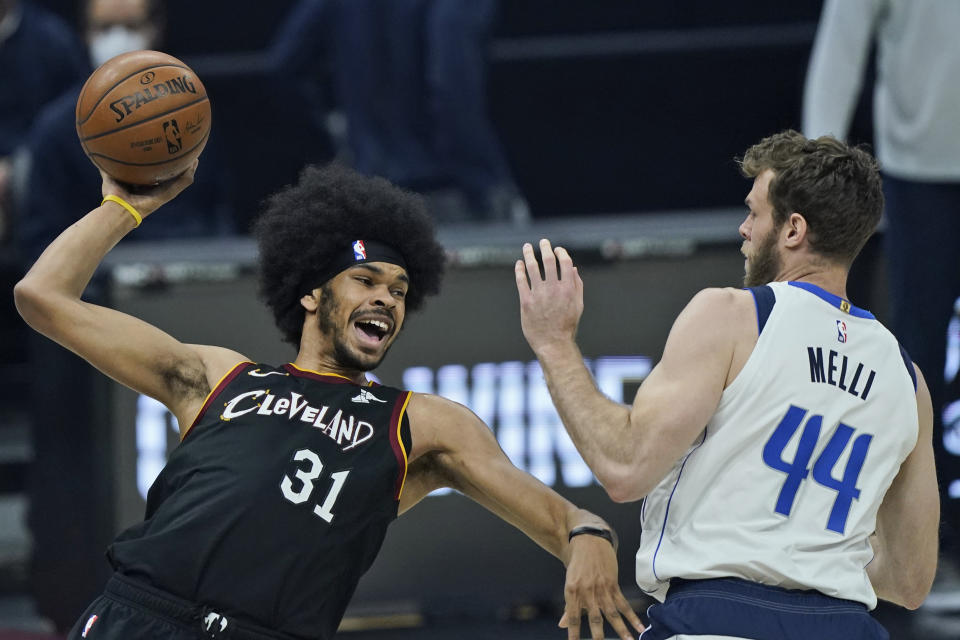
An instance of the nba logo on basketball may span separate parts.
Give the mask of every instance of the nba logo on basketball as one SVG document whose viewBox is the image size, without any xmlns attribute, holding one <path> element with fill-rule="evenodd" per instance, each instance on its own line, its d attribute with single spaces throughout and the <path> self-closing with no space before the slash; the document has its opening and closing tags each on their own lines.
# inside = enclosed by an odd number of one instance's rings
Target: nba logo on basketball
<svg viewBox="0 0 960 640">
<path fill-rule="evenodd" d="M 358 240 L 353 243 L 353 249 L 355 257 L 355 261 L 366 260 L 366 254 L 365 247 L 362 240 Z"/>
<path fill-rule="evenodd" d="M 841 320 L 837 320 L 836 322 L 838 334 L 838 341 L 841 343 L 847 343 L 847 334 L 845 322 Z"/>
<path fill-rule="evenodd" d="M 173 154 L 179 152 L 182 148 L 182 141 L 179 126 L 176 119 L 172 119 L 162 123 L 169 154 Z"/>
</svg>

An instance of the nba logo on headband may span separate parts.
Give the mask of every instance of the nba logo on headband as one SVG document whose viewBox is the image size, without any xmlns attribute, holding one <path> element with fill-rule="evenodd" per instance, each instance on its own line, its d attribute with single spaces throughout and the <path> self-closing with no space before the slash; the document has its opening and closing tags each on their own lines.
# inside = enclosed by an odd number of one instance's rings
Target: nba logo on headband
<svg viewBox="0 0 960 640">
<path fill-rule="evenodd" d="M 367 256 L 365 247 L 362 240 L 356 240 L 353 244 L 354 257 L 356 261 L 365 260 Z"/>
</svg>

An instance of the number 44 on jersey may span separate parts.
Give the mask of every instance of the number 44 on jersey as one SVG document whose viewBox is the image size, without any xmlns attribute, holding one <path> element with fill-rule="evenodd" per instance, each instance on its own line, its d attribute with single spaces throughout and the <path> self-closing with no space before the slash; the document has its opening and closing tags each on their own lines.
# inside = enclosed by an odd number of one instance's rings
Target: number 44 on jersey
<svg viewBox="0 0 960 640">
<path fill-rule="evenodd" d="M 798 491 L 802 483 L 811 473 L 810 465 L 812 456 L 820 436 L 823 416 L 812 413 L 808 418 L 806 409 L 791 405 L 763 449 L 763 461 L 772 468 L 787 474 L 774 508 L 777 513 L 789 517 Z M 824 487 L 835 490 L 837 494 L 825 528 L 843 534 L 853 499 L 859 499 L 860 491 L 856 486 L 857 481 L 873 436 L 869 434 L 862 434 L 853 439 L 851 452 L 839 480 L 833 476 L 834 468 L 853 437 L 855 430 L 841 422 L 812 466 L 812 480 Z M 786 447 L 805 419 L 806 419 L 793 460 L 789 461 L 782 458 Z"/>
</svg>

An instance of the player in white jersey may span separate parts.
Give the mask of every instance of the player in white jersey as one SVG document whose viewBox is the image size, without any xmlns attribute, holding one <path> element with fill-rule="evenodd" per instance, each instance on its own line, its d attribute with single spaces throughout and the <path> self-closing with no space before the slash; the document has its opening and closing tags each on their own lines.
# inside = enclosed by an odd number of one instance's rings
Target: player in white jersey
<svg viewBox="0 0 960 640">
<path fill-rule="evenodd" d="M 828 137 L 811 140 L 788 130 L 750 147 L 741 162 L 742 173 L 754 182 L 746 201 L 749 212 L 741 227 L 747 289 L 703 289 L 676 319 L 659 362 L 639 390 L 631 408 L 609 401 L 595 387 L 574 340 L 583 305 L 583 284 L 567 252 L 541 239 L 542 277 L 532 245 L 525 245 L 516 272 L 524 334 L 542 365 L 552 397 L 575 444 L 611 497 L 620 503 L 645 498 L 641 511 L 643 534 L 637 557 L 637 583 L 660 602 L 649 609 L 650 625 L 642 640 L 695 638 L 794 639 L 805 638 L 881 639 L 889 636 L 869 614 L 879 598 L 916 609 L 930 590 L 936 566 L 939 505 L 932 446 L 932 410 L 926 382 L 892 335 L 870 314 L 845 299 L 849 266 L 879 222 L 883 201 L 877 163 L 868 153 Z"/>
</svg>

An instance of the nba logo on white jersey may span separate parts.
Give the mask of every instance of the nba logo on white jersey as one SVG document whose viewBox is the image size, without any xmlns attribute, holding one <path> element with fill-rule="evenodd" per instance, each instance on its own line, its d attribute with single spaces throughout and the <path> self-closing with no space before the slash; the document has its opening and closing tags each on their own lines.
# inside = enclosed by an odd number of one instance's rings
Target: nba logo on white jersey
<svg viewBox="0 0 960 640">
<path fill-rule="evenodd" d="M 356 240 L 353 244 L 353 248 L 355 259 L 358 261 L 366 259 L 366 254 L 365 247 L 362 240 Z"/>
<path fill-rule="evenodd" d="M 847 343 L 847 330 L 845 322 L 841 320 L 837 320 L 836 322 L 838 334 L 838 342 L 843 343 Z"/>
</svg>

